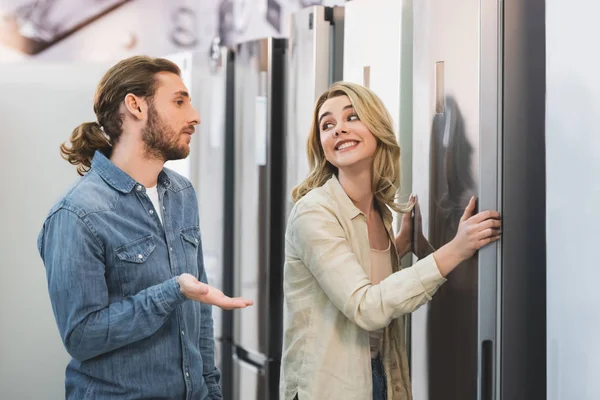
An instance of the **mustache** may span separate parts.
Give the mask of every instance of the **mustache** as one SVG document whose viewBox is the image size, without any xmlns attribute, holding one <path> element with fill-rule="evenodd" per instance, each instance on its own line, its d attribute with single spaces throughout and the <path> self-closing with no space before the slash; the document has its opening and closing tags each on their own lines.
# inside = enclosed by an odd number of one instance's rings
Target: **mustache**
<svg viewBox="0 0 600 400">
<path fill-rule="evenodd" d="M 185 133 L 190 134 L 190 135 L 195 133 L 195 127 L 193 125 L 189 125 L 191 126 L 186 127 L 181 130 L 181 133 Z"/>
</svg>

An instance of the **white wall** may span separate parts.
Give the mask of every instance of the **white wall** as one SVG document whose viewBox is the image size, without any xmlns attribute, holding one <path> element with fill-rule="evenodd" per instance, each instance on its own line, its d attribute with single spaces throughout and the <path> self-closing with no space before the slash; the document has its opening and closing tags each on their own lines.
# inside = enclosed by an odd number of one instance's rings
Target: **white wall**
<svg viewBox="0 0 600 400">
<path fill-rule="evenodd" d="M 64 370 L 69 358 L 61 343 L 48 297 L 45 270 L 36 248 L 36 238 L 49 209 L 69 185 L 78 178 L 74 168 L 60 157 L 58 146 L 68 138 L 73 128 L 85 121 L 94 121 L 92 103 L 95 86 L 106 69 L 106 65 L 44 64 L 30 62 L 26 64 L 0 64 L 0 179 L 2 183 L 0 238 L 0 399 L 64 399 Z"/>
<path fill-rule="evenodd" d="M 547 312 L 548 400 L 576 399 L 581 400 L 600 399 L 600 308 L 598 240 L 600 236 L 600 77 L 598 70 L 600 55 L 593 44 L 600 33 L 597 17 L 600 13 L 600 3 L 592 0 L 546 0 L 547 66 L 546 140 L 547 162 Z"/>
</svg>

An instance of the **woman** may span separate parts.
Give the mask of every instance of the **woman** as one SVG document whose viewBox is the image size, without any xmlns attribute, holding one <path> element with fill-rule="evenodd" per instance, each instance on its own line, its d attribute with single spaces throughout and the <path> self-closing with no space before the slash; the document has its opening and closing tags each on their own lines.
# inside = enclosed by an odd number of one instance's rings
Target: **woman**
<svg viewBox="0 0 600 400">
<path fill-rule="evenodd" d="M 423 258 L 410 268 L 400 269 L 399 259 L 410 250 L 410 229 L 403 228 L 397 238 L 393 237 L 391 210 L 407 213 L 416 202 L 400 209 L 394 201 L 399 188 L 400 150 L 393 130 L 391 117 L 378 97 L 368 89 L 355 84 L 341 82 L 335 84 L 317 100 L 308 144 L 308 153 L 311 169 L 309 177 L 293 190 L 294 208 L 290 214 L 286 235 L 286 259 L 284 271 L 285 314 L 280 399 L 320 400 L 351 399 L 411 399 L 411 393 L 403 331 L 403 316 L 428 301 L 452 270 L 483 246 L 497 240 L 500 234 L 499 214 L 493 210 L 473 215 L 476 201 L 472 198 L 467 206 L 454 239 L 428 256 L 426 250 L 417 250 Z"/>
</svg>

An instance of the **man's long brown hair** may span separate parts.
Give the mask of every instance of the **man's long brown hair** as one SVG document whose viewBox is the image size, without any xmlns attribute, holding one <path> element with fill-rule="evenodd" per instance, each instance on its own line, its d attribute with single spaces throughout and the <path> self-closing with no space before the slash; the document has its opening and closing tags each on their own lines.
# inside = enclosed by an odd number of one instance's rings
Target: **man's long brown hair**
<svg viewBox="0 0 600 400">
<path fill-rule="evenodd" d="M 109 69 L 98 84 L 94 98 L 94 111 L 98 121 L 83 123 L 73 130 L 68 143 L 63 143 L 60 147 L 62 157 L 70 163 L 77 166 L 78 175 L 84 175 L 91 167 L 91 163 L 97 149 L 109 158 L 113 147 L 118 141 L 122 133 L 123 116 L 120 112 L 120 107 L 127 94 L 133 94 L 140 97 L 144 97 L 151 102 L 157 88 L 156 74 L 163 72 L 170 72 L 180 76 L 181 72 L 178 66 L 169 60 L 144 56 L 135 56 L 121 61 Z"/>
</svg>

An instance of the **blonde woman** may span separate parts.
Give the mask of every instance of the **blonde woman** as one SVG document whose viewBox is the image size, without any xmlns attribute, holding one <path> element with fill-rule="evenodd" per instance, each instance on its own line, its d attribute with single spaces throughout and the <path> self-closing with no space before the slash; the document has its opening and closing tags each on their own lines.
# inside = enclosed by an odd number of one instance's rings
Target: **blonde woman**
<svg viewBox="0 0 600 400">
<path fill-rule="evenodd" d="M 472 198 L 465 210 L 454 239 L 428 256 L 423 250 L 423 258 L 411 267 L 400 269 L 399 260 L 410 248 L 410 229 L 403 228 L 395 239 L 391 227 L 392 211 L 407 212 L 415 205 L 414 201 L 400 209 L 394 201 L 399 188 L 400 172 L 400 149 L 393 130 L 391 118 L 381 101 L 373 92 L 357 84 L 338 82 L 321 95 L 316 104 L 308 144 L 308 154 L 311 170 L 309 177 L 292 191 L 295 204 L 289 218 L 286 234 L 286 260 L 284 270 L 285 315 L 280 397 L 285 400 L 412 399 L 403 333 L 403 315 L 412 312 L 431 298 L 450 272 L 479 249 L 500 237 L 500 214 L 493 210 L 473 215 L 476 201 Z"/>
</svg>

